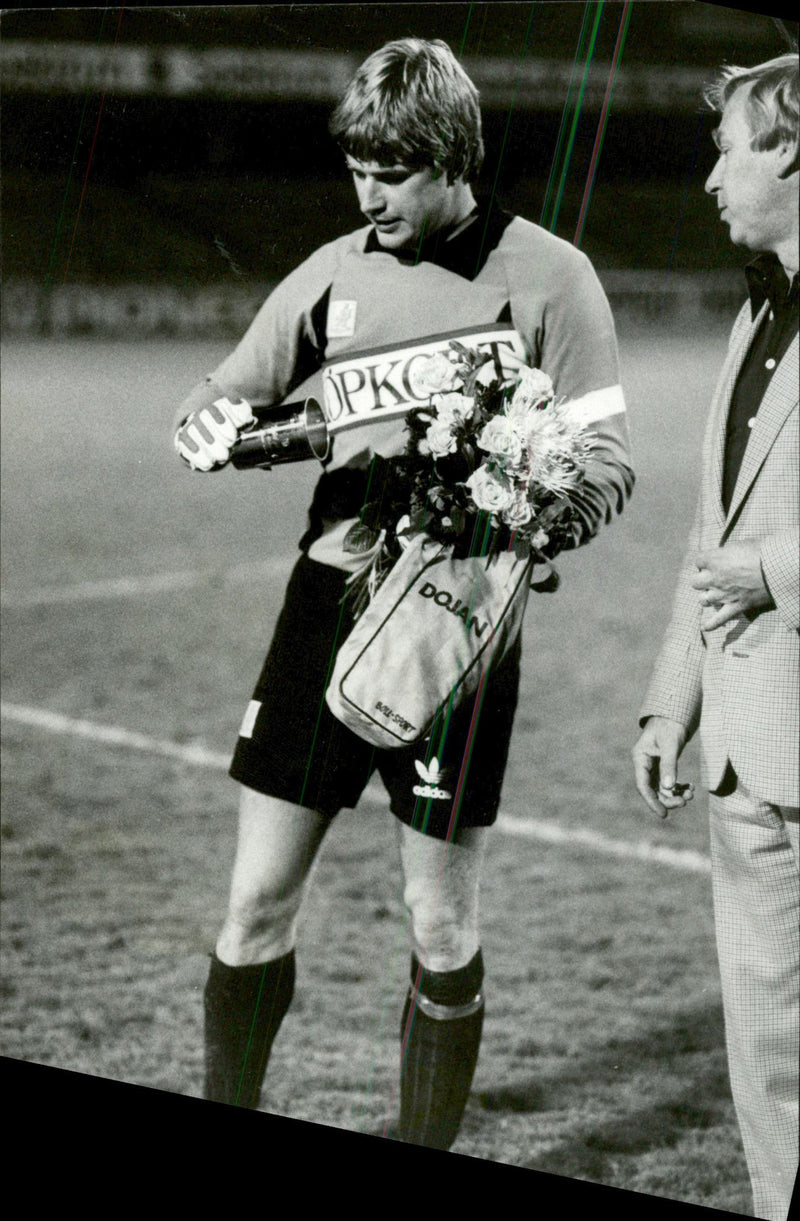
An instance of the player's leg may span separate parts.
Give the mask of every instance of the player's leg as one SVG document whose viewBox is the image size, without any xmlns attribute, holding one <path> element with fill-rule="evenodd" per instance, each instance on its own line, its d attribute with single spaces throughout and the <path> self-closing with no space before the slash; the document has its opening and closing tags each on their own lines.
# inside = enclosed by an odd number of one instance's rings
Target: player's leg
<svg viewBox="0 0 800 1221">
<path fill-rule="evenodd" d="M 797 1077 L 800 1034 L 800 846 L 798 842 L 798 810 L 781 808 L 757 801 L 739 785 L 730 796 L 710 796 L 712 873 L 716 933 L 722 988 L 731 1085 L 753 1189 L 756 1215 L 774 1221 L 786 1221 L 798 1164 L 798 1108 Z"/>
<path fill-rule="evenodd" d="M 330 820 L 315 812 L 242 786 L 239 815 L 239 831 L 227 914 L 213 954 L 205 991 L 205 1096 L 212 1100 L 248 1107 L 257 1107 L 272 1043 L 292 1000 L 295 974 L 294 948 L 297 919 L 310 870 Z"/>
<path fill-rule="evenodd" d="M 401 1078 L 401 1136 L 409 1141 L 448 1149 L 457 1133 L 477 1061 L 483 1022 L 483 967 L 478 926 L 480 877 L 488 827 L 496 821 L 518 694 L 520 650 L 519 639 L 477 696 L 442 718 L 427 741 L 415 749 L 383 753 L 377 765 L 391 798 L 391 807 L 400 825 L 406 903 L 411 914 L 415 945 L 411 968 L 411 986 L 402 1025 Z"/>
<path fill-rule="evenodd" d="M 256 1106 L 270 1047 L 293 996 L 295 924 L 309 870 L 329 821 L 341 807 L 354 805 L 371 773 L 371 748 L 348 733 L 329 713 L 324 698 L 331 661 L 339 636 L 350 624 L 341 604 L 347 574 L 301 557 L 292 574 L 265 662 L 242 723 L 229 774 L 242 786 L 239 835 L 228 913 L 218 941 L 206 991 L 207 1096 L 245 1106 Z"/>
<path fill-rule="evenodd" d="M 450 1148 L 458 1132 L 477 1062 L 483 1023 L 483 968 L 478 925 L 480 880 L 487 828 L 465 828 L 453 843 L 424 835 L 398 822 L 401 858 L 405 881 L 404 899 L 411 918 L 414 942 L 410 985 L 401 1022 L 401 1079 L 400 1136 L 405 1141 L 443 1149 Z"/>
</svg>

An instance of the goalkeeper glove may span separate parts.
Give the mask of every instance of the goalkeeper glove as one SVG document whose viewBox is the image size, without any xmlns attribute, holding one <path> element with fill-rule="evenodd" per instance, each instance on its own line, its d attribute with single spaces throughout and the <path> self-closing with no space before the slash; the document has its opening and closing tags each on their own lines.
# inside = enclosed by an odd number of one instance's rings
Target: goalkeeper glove
<svg viewBox="0 0 800 1221">
<path fill-rule="evenodd" d="M 235 403 L 226 397 L 222 397 L 209 406 L 201 408 L 191 413 L 178 428 L 174 441 L 177 454 L 194 470 L 208 471 L 222 468 L 229 460 L 231 450 L 237 439 L 241 428 L 256 421 L 250 403 L 243 399 Z"/>
</svg>

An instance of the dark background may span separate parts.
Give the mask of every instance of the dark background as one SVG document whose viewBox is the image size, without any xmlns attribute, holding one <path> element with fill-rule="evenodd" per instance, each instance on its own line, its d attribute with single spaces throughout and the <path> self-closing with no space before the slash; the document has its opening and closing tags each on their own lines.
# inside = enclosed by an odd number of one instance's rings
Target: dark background
<svg viewBox="0 0 800 1221">
<path fill-rule="evenodd" d="M 38 93 L 11 83 L 4 88 L 2 139 L 4 277 L 62 284 L 169 283 L 183 286 L 275 281 L 324 240 L 361 223 L 339 153 L 327 135 L 328 102 L 233 100 L 222 93 L 204 97 L 126 96 L 96 91 Z M 602 9 L 594 62 L 611 61 L 623 4 L 554 3 L 271 5 L 236 8 L 174 7 L 6 11 L 1 36 L 7 48 L 15 41 L 206 49 L 226 47 L 346 51 L 363 57 L 388 39 L 410 34 L 443 38 L 463 56 L 572 62 L 586 10 Z M 598 267 L 693 271 L 739 267 L 742 262 L 702 187 L 714 160 L 711 115 L 705 114 L 699 91 L 695 100 L 676 99 L 676 105 L 612 105 L 581 243 Z M 724 61 L 752 64 L 788 48 L 775 16 L 686 0 L 638 1 L 633 4 L 621 65 L 652 73 L 677 66 L 696 69 L 699 83 Z M 480 187 L 496 187 L 502 203 L 533 220 L 540 221 L 565 101 L 563 85 L 513 105 L 484 103 L 485 164 Z M 600 115 L 597 100 L 582 108 L 556 231 L 571 241 L 574 237 Z M 796 41 L 798 24 L 783 22 Z"/>
</svg>

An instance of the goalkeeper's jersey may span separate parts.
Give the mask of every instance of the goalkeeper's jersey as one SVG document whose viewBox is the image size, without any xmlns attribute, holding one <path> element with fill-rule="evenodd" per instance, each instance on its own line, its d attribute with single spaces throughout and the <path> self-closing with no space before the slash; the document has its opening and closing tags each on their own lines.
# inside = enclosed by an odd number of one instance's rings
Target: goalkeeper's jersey
<svg viewBox="0 0 800 1221">
<path fill-rule="evenodd" d="M 403 452 L 405 413 L 425 401 L 415 397 L 412 367 L 426 353 L 447 349 L 450 339 L 491 352 L 499 370 L 514 368 L 510 353 L 551 376 L 558 397 L 582 401 L 583 413 L 597 439 L 579 498 L 581 523 L 576 529 L 575 546 L 587 541 L 602 522 L 621 510 L 633 483 L 613 321 L 607 299 L 587 256 L 535 224 L 492 207 L 480 207 L 472 220 L 452 236 L 436 235 L 412 254 L 381 249 L 369 225 L 321 247 L 273 290 L 236 348 L 208 378 L 231 397 L 243 397 L 255 405 L 269 405 L 313 393 L 324 405 L 333 445 L 311 507 L 309 528 L 301 543 L 313 560 L 350 570 L 364 565 L 365 555 L 353 556 L 342 549 L 343 538 L 358 514 L 366 486 L 366 472 L 375 453 L 387 457 Z"/>
</svg>

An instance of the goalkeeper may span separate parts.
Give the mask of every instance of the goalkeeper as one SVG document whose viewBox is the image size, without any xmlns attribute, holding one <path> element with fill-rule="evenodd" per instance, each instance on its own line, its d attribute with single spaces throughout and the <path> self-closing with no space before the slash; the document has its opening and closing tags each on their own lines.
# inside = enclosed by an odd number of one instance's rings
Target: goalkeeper
<svg viewBox="0 0 800 1221">
<path fill-rule="evenodd" d="M 400 1140 L 448 1149 L 457 1136 L 478 1056 L 485 1008 L 479 926 L 479 885 L 488 829 L 496 819 L 518 692 L 520 641 L 489 677 L 477 728 L 470 725 L 471 708 L 455 710 L 441 755 L 418 775 L 419 750 L 375 750 L 334 720 L 323 700 L 330 662 L 353 620 L 339 611 L 347 577 L 369 557 L 349 555 L 342 542 L 365 502 L 371 459 L 403 452 L 405 414 L 413 405 L 406 368 L 415 351 L 446 350 L 449 337 L 491 351 L 501 372 L 527 362 L 551 375 L 557 395 L 579 401 L 597 439 L 581 490 L 574 546 L 582 545 L 623 508 L 633 485 L 613 323 L 605 295 L 587 258 L 572 246 L 473 192 L 484 152 L 476 90 L 444 42 L 403 39 L 380 48 L 358 70 L 333 115 L 329 130 L 344 154 L 366 225 L 318 249 L 271 293 L 235 350 L 191 393 L 181 410 L 175 448 L 197 472 L 224 467 L 239 432 L 254 420 L 251 406 L 301 397 L 300 387 L 325 367 L 324 405 L 334 434 L 333 451 L 313 495 L 308 524 L 267 658 L 246 710 L 230 771 L 241 786 L 238 835 L 228 911 L 215 947 L 205 992 L 206 1097 L 222 1102 L 257 1108 L 271 1045 L 294 996 L 296 923 L 310 868 L 334 815 L 356 804 L 374 770 L 383 780 L 396 826 L 412 935 L 410 985 L 401 1022 Z M 462 796 L 456 813 L 452 800 L 458 781 Z M 469 779 L 458 780 L 468 754 Z"/>
</svg>

